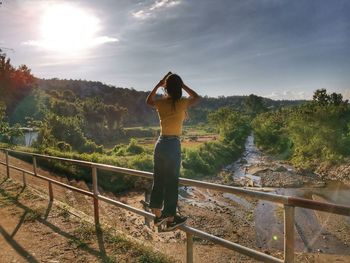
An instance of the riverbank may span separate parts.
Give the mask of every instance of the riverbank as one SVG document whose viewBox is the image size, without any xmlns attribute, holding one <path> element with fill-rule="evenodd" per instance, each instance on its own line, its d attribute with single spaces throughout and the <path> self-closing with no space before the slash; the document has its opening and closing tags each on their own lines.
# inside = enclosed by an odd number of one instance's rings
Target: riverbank
<svg viewBox="0 0 350 263">
<path fill-rule="evenodd" d="M 309 187 L 322 187 L 326 186 L 327 181 L 338 181 L 350 186 L 350 159 L 344 160 L 343 164 L 333 165 L 320 164 L 319 166 L 314 172 L 306 170 L 294 168 L 289 161 L 279 160 L 260 151 L 254 144 L 254 139 L 253 135 L 249 135 L 245 144 L 245 151 L 240 159 L 234 163 L 227 166 L 221 171 L 220 176 L 222 179 L 222 183 L 238 186 L 256 186 L 265 187 L 286 188 Z"/>
<path fill-rule="evenodd" d="M 318 176 L 324 180 L 340 181 L 349 186 L 350 186 L 350 159 L 348 159 L 345 163 L 338 165 L 331 166 L 329 165 L 321 165 L 317 168 L 315 172 Z"/>
<path fill-rule="evenodd" d="M 220 174 L 223 183 L 224 183 L 236 186 L 254 186 L 261 187 L 284 188 L 294 188 L 307 186 L 310 187 L 324 187 L 325 185 L 323 178 L 314 173 L 295 169 L 289 162 L 278 160 L 261 152 L 254 144 L 253 136 L 249 136 L 245 145 L 246 150 L 245 151 L 240 159 L 234 163 L 225 167 Z"/>
</svg>

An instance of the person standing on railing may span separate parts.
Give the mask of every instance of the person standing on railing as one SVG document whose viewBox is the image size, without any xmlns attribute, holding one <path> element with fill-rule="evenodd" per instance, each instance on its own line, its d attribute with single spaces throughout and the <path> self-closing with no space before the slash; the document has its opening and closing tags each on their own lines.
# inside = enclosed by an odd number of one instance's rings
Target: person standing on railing
<svg viewBox="0 0 350 263">
<path fill-rule="evenodd" d="M 150 207 L 155 215 L 154 223 L 157 227 L 166 222 L 166 226 L 165 230 L 172 230 L 186 222 L 187 218 L 176 214 L 178 198 L 178 189 L 181 160 L 181 149 L 180 136 L 182 132 L 182 126 L 189 106 L 196 104 L 200 97 L 197 93 L 184 84 L 181 78 L 176 74 L 169 72 L 154 88 L 147 97 L 146 102 L 149 105 L 156 108 L 159 117 L 161 130 L 160 135 L 156 143 L 154 153 L 154 177 L 150 201 Z M 162 86 L 165 91 L 165 96 L 160 99 L 156 99 L 157 90 Z M 182 97 L 182 88 L 189 94 L 188 98 Z"/>
</svg>

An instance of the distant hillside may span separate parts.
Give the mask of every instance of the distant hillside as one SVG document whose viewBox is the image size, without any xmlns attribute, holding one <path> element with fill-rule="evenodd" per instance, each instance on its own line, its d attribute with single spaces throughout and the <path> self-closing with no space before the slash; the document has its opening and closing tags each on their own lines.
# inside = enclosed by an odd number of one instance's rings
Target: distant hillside
<svg viewBox="0 0 350 263">
<path fill-rule="evenodd" d="M 156 125 L 158 122 L 157 116 L 154 112 L 154 110 L 146 105 L 145 100 L 149 92 L 141 91 L 137 91 L 133 89 L 124 88 L 107 85 L 100 82 L 80 80 L 63 80 L 54 78 L 56 79 L 37 79 L 38 87 L 49 94 L 54 90 L 61 92 L 68 90 L 72 91 L 78 98 L 82 99 L 94 97 L 100 98 L 105 104 L 117 104 L 120 106 L 124 107 L 128 110 L 128 114 L 124 121 L 124 126 Z M 205 96 L 201 100 L 197 106 L 190 110 L 189 114 L 190 118 L 189 123 L 196 124 L 194 123 L 205 122 L 208 112 L 213 111 L 221 107 L 231 107 L 236 110 L 240 111 L 244 110 L 246 100 L 248 96 L 232 96 L 213 98 Z M 283 100 L 279 101 L 263 98 L 263 101 L 266 107 L 270 109 L 275 109 L 284 106 L 291 106 L 300 104 L 305 101 Z"/>
<path fill-rule="evenodd" d="M 128 110 L 128 114 L 124 121 L 124 125 L 130 126 L 131 125 L 152 125 L 157 123 L 157 116 L 151 112 L 153 110 L 144 103 L 149 92 L 139 91 L 132 89 L 117 87 L 106 85 L 100 82 L 79 80 L 69 80 L 51 79 L 47 80 L 41 79 L 37 80 L 39 90 L 40 89 L 49 93 L 55 90 L 61 92 L 68 90 L 72 91 L 78 98 L 83 99 L 94 97 L 99 98 L 106 104 L 110 104 L 112 105 L 117 104 L 120 106 L 124 107 Z"/>
</svg>

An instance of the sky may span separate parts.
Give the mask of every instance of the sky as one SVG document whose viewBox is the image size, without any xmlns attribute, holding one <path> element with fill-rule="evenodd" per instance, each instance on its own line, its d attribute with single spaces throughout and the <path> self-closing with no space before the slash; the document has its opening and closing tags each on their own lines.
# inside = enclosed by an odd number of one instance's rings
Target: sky
<svg viewBox="0 0 350 263">
<path fill-rule="evenodd" d="M 310 99 L 316 89 L 324 88 L 331 92 L 341 92 L 345 98 L 350 98 L 350 1 L 346 0 L 198 0 L 85 0 L 76 1 L 0 0 L 0 47 L 7 53 L 14 65 L 26 64 L 35 76 L 41 78 L 58 78 L 100 81 L 109 85 L 131 88 L 138 90 L 151 90 L 160 79 L 169 71 L 179 74 L 186 84 L 203 96 L 222 96 L 255 94 L 276 99 Z"/>
</svg>

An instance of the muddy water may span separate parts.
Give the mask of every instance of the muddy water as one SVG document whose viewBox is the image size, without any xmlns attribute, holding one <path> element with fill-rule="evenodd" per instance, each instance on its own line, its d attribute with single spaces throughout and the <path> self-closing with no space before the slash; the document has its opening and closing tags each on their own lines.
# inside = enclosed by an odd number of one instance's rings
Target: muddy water
<svg viewBox="0 0 350 263">
<path fill-rule="evenodd" d="M 350 249 L 349 245 L 340 240 L 331 232 L 327 230 L 328 219 L 321 222 L 317 216 L 317 212 L 313 210 L 301 208 L 295 208 L 295 241 L 296 251 L 317 252 L 321 251 L 325 253 L 334 254 L 345 254 L 350 255 Z M 264 201 L 259 201 L 254 213 L 254 217 L 256 229 L 257 245 L 263 248 L 270 248 L 283 249 L 283 208 L 275 203 Z M 284 189 L 280 188 L 272 191 L 277 194 L 313 199 L 320 196 L 325 201 L 345 205 L 349 205 L 350 195 L 350 189 L 339 183 L 330 183 L 324 188 L 302 188 Z M 350 225 L 350 218 L 343 216 L 336 216 L 336 220 Z M 329 220 L 334 220 L 334 218 Z"/>
<path fill-rule="evenodd" d="M 320 251 L 327 253 L 342 254 L 350 254 L 350 247 L 331 233 L 327 231 L 325 225 L 328 222 L 320 222 L 315 211 L 309 209 L 297 208 L 295 210 L 295 245 L 297 251 L 319 252 Z M 283 249 L 283 208 L 275 203 L 264 201 L 259 201 L 254 213 L 254 217 L 256 229 L 257 243 L 258 247 Z M 350 188 L 342 183 L 338 182 L 327 182 L 325 187 L 279 188 L 272 190 L 273 193 L 310 199 L 314 199 L 316 197 L 320 197 L 325 201 L 345 205 L 350 205 Z M 239 166 L 237 166 L 237 173 L 233 176 L 244 176 L 244 170 L 246 166 L 257 165 L 263 158 L 262 153 L 255 147 L 253 136 L 249 136 L 246 143 L 246 149 Z M 350 225 L 350 217 L 339 216 L 338 220 L 344 221 Z M 293 167 L 285 166 L 288 171 L 294 171 Z"/>
<path fill-rule="evenodd" d="M 271 249 L 271 248 L 283 250 L 283 207 L 271 202 L 263 201 L 259 201 L 255 209 L 251 203 L 242 197 L 232 194 L 223 194 L 220 199 L 207 190 L 198 189 L 193 187 L 182 187 L 180 190 L 180 199 L 193 205 L 205 208 L 212 209 L 219 207 L 230 207 L 229 201 L 233 201 L 246 209 L 254 209 L 254 216 L 257 246 L 262 248 Z M 350 255 L 350 246 L 325 229 L 327 222 L 320 222 L 317 212 L 307 209 L 295 208 L 295 251 L 322 252 L 333 254 L 343 254 Z M 345 205 L 350 205 L 350 187 L 338 182 L 327 182 L 326 186 L 322 188 L 311 187 L 293 188 L 279 188 L 271 189 L 272 193 L 311 199 L 320 198 L 325 201 Z M 256 178 L 248 173 L 246 168 L 252 166 L 256 166 L 263 162 L 266 167 L 266 157 L 254 146 L 254 137 L 249 135 L 245 145 L 246 149 L 240 160 L 227 167 L 236 179 L 242 178 L 248 176 Z M 339 216 L 337 219 L 350 225 L 350 217 Z M 289 171 L 294 171 L 293 166 L 283 165 Z M 229 202 L 222 201 L 226 199 Z"/>
</svg>

